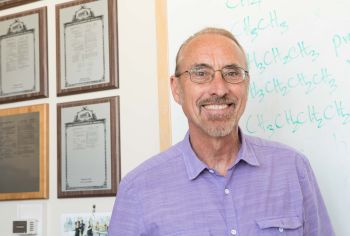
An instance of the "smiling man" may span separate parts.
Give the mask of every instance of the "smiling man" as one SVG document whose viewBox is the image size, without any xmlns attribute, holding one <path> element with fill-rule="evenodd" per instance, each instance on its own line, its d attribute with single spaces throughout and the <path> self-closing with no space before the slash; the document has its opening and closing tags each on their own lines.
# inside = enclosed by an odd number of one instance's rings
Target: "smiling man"
<svg viewBox="0 0 350 236">
<path fill-rule="evenodd" d="M 183 236 L 266 235 L 300 235 L 309 236 L 334 235 L 328 215 L 314 176 L 308 161 L 303 155 L 284 145 L 243 134 L 238 124 L 246 105 L 250 80 L 244 50 L 230 32 L 215 28 L 206 28 L 186 40 L 180 48 L 177 55 L 175 75 L 171 76 L 171 88 L 174 99 L 181 106 L 188 120 L 189 129 L 184 140 L 145 162 L 124 177 L 120 185 L 110 224 L 109 236 L 156 236 L 179 235 Z"/>
</svg>

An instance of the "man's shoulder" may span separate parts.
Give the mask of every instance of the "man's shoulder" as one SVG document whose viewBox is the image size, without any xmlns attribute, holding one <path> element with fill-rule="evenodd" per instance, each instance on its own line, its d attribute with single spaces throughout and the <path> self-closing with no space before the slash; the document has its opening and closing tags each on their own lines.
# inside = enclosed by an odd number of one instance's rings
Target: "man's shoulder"
<svg viewBox="0 0 350 236">
<path fill-rule="evenodd" d="M 141 181 L 156 179 L 161 175 L 171 169 L 175 167 L 183 164 L 183 160 L 181 151 L 177 145 L 174 145 L 167 149 L 151 157 L 143 162 L 134 169 L 129 172 L 124 178 L 123 176 L 122 182 L 130 184 L 132 183 L 135 184 L 139 183 Z"/>
<path fill-rule="evenodd" d="M 272 168 L 276 171 L 274 167 L 278 166 L 277 171 L 278 169 L 284 173 L 297 172 L 299 176 L 304 177 L 306 173 L 311 171 L 310 163 L 306 156 L 302 153 L 294 148 L 282 143 L 257 137 L 249 136 L 246 135 L 245 138 L 247 145 L 247 147 L 256 157 L 261 166 L 270 169 Z"/>
<path fill-rule="evenodd" d="M 303 162 L 308 162 L 308 161 L 304 154 L 292 147 L 286 144 L 276 141 L 266 139 L 258 137 L 247 135 L 245 135 L 245 140 L 247 144 L 247 148 L 254 152 L 256 156 L 274 157 L 292 159 L 297 159 Z"/>
<path fill-rule="evenodd" d="M 257 148 L 265 149 L 286 151 L 295 153 L 299 153 L 300 152 L 290 146 L 280 142 L 254 136 L 246 135 L 244 136 L 247 143 L 247 145 Z"/>
</svg>

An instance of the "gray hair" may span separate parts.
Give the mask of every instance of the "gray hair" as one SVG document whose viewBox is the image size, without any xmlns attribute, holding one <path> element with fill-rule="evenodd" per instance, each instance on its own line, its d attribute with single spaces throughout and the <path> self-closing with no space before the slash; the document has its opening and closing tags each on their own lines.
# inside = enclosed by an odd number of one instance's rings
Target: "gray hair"
<svg viewBox="0 0 350 236">
<path fill-rule="evenodd" d="M 208 34 L 220 35 L 225 37 L 233 41 L 242 51 L 245 56 L 245 51 L 236 38 L 232 33 L 226 30 L 221 28 L 207 27 L 197 32 L 191 36 L 186 40 L 183 42 L 178 51 L 176 56 L 176 60 L 175 75 L 177 75 L 180 73 L 179 70 L 179 64 L 182 54 L 183 49 L 188 45 L 190 41 L 191 41 L 199 36 L 203 35 Z"/>
</svg>

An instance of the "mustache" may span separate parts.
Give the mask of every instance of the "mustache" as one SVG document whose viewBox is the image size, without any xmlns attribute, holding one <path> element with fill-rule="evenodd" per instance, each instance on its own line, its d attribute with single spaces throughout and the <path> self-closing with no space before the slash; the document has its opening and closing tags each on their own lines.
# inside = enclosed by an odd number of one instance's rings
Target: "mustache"
<svg viewBox="0 0 350 236">
<path fill-rule="evenodd" d="M 208 98 L 204 99 L 198 101 L 198 106 L 200 106 L 214 104 L 220 105 L 221 104 L 235 104 L 235 100 L 232 98 L 227 97 L 226 95 L 224 96 L 219 96 L 215 95 Z"/>
</svg>

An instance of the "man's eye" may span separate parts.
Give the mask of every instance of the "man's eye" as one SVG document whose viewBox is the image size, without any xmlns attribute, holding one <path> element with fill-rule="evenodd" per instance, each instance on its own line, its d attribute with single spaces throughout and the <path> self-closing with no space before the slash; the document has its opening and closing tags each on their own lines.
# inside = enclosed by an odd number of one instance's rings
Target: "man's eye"
<svg viewBox="0 0 350 236">
<path fill-rule="evenodd" d="M 226 75 L 229 76 L 234 76 L 238 75 L 238 73 L 234 71 L 230 72 L 227 72 Z"/>
<path fill-rule="evenodd" d="M 208 76 L 209 72 L 208 74 L 208 71 L 204 71 L 203 70 L 199 71 L 194 71 L 195 76 L 201 77 L 205 77 Z"/>
<path fill-rule="evenodd" d="M 227 71 L 223 74 L 226 76 L 235 77 L 240 75 L 240 72 L 238 71 L 233 70 L 231 71 Z"/>
</svg>

